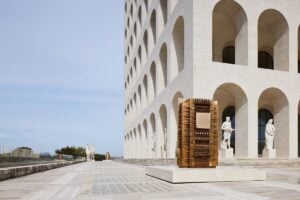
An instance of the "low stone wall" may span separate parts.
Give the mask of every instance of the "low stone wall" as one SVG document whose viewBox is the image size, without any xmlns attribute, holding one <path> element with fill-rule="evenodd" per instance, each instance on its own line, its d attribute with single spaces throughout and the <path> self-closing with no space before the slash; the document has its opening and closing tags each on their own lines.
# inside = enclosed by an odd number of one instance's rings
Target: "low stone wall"
<svg viewBox="0 0 300 200">
<path fill-rule="evenodd" d="M 11 167 L 5 168 L 0 168 L 0 181 L 12 178 L 23 176 L 44 171 L 53 169 L 70 165 L 80 163 L 85 161 L 60 161 L 60 162 L 44 164 L 41 164 L 26 166 Z"/>
</svg>

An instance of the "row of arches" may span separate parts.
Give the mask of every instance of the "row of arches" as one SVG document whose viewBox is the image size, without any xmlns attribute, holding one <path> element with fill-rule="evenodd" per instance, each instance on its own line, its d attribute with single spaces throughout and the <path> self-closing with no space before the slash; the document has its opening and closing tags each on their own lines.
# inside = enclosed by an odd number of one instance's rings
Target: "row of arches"
<svg viewBox="0 0 300 200">
<path fill-rule="evenodd" d="M 277 157 L 289 157 L 291 149 L 291 133 L 290 127 L 296 128 L 298 133 L 297 140 L 298 156 L 300 156 L 300 100 L 297 106 L 291 105 L 289 99 L 283 91 L 274 87 L 265 89 L 258 97 L 257 104 L 249 105 L 249 100 L 247 94 L 242 87 L 233 83 L 225 83 L 216 88 L 212 98 L 219 102 L 219 110 L 220 116 L 219 121 L 219 125 L 224 121 L 226 116 L 231 117 L 233 127 L 236 131 L 231 138 L 231 144 L 235 151 L 236 157 L 245 157 L 249 156 L 249 151 L 254 151 L 258 157 L 261 156 L 265 141 L 265 128 L 266 124 L 269 119 L 274 119 L 274 124 L 276 128 L 276 134 L 274 142 L 274 147 L 277 151 Z M 145 132 L 146 136 L 139 138 L 135 138 L 134 129 L 125 135 L 125 155 L 132 158 L 175 158 L 174 152 L 176 144 L 178 116 L 178 104 L 184 97 L 181 92 L 177 92 L 168 104 L 162 104 L 157 112 L 150 115 L 148 119 L 143 119 L 143 124 L 150 125 Z M 296 120 L 290 118 L 291 108 L 297 108 L 296 115 L 293 116 Z M 152 152 L 153 144 L 153 140 L 156 140 L 158 146 L 155 153 Z M 167 148 L 166 152 L 162 150 L 165 140 L 164 135 L 166 131 Z M 146 144 L 143 148 L 144 153 L 136 155 L 140 150 L 139 144 Z M 255 144 L 249 144 L 249 138 L 254 138 Z M 291 126 L 291 121 L 296 121 L 299 125 Z M 252 126 L 256 124 L 257 128 L 253 130 Z M 143 138 L 147 141 L 142 142 Z M 221 137 L 221 129 L 219 134 Z M 219 137 L 220 141 L 223 138 Z"/>
<path fill-rule="evenodd" d="M 171 58 L 173 62 L 174 66 L 179 66 L 173 70 L 173 77 L 177 75 L 184 67 L 184 19 L 181 15 L 177 20 L 174 26 L 172 33 L 172 37 L 173 39 L 171 44 L 172 53 L 173 57 Z M 147 29 L 144 34 L 143 41 L 143 48 L 139 45 L 138 52 L 138 59 L 135 58 L 133 63 L 133 67 L 130 68 L 129 73 L 127 77 L 127 82 L 125 82 L 125 89 L 127 89 L 127 85 L 130 85 L 130 82 L 132 82 L 138 77 L 140 70 L 141 66 L 144 65 L 148 58 L 149 52 L 149 39 Z M 159 55 L 161 60 L 164 62 L 163 65 L 167 65 L 167 47 L 166 43 L 164 43 L 161 48 Z M 156 42 L 155 41 L 155 34 L 153 34 L 152 37 L 152 41 Z M 153 46 L 155 43 L 152 46 L 153 49 Z"/>
<path fill-rule="evenodd" d="M 168 2 L 166 1 L 160 1 L 160 5 L 159 8 L 155 9 L 152 10 L 149 21 L 150 27 L 149 25 L 149 30 L 145 30 L 141 40 L 139 40 L 139 36 L 137 36 L 137 32 L 141 32 L 140 31 L 142 28 L 142 24 L 141 22 L 139 27 L 138 25 L 139 30 L 137 31 L 137 26 L 135 22 L 134 27 L 134 32 L 133 30 L 134 38 L 131 34 L 130 38 L 130 42 L 128 43 L 127 50 L 127 54 L 125 57 L 125 63 L 127 64 L 128 59 L 126 58 L 131 58 L 134 54 L 133 50 L 134 48 L 138 52 L 134 55 L 138 56 L 134 58 L 133 64 L 136 66 L 132 66 L 138 70 L 138 71 L 142 71 L 140 69 L 145 65 L 148 59 L 149 54 L 156 44 L 156 40 L 157 36 L 158 35 L 157 30 L 161 30 L 163 29 L 157 21 L 163 21 L 167 8 L 166 9 L 167 4 L 164 2 Z M 128 83 L 125 83 L 125 88 L 127 87 Z M 138 40 L 142 43 L 138 45 Z M 135 44 L 139 46 L 133 46 L 133 44 Z M 159 11 L 158 15 L 157 11 Z M 145 13 L 145 17 L 146 19 L 146 15 Z M 162 26 L 165 25 L 164 23 Z M 128 71 L 130 70 L 125 70 Z"/>
<path fill-rule="evenodd" d="M 221 0 L 215 5 L 213 12 L 213 27 L 212 25 L 213 33 L 213 48 L 212 57 L 213 61 L 231 64 L 248 65 L 248 20 L 246 12 L 240 4 L 235 1 Z M 261 13 L 258 19 L 257 32 L 258 33 L 257 37 L 257 57 L 258 55 L 257 64 L 258 68 L 261 68 L 284 71 L 289 71 L 289 26 L 287 21 L 283 14 L 274 9 L 267 9 Z M 299 28 L 298 35 L 298 73 L 300 69 L 299 65 L 300 55 L 300 51 L 299 47 L 300 43 L 300 37 Z"/>
<path fill-rule="evenodd" d="M 141 96 L 143 92 L 146 96 L 146 99 L 139 96 L 138 100 L 142 100 L 140 107 L 145 104 L 152 101 L 168 84 L 170 82 L 184 69 L 184 19 L 181 15 L 176 21 L 172 33 L 172 40 L 168 47 L 167 43 L 163 43 L 161 46 L 157 56 L 156 61 L 154 61 L 150 64 L 150 68 L 148 74 L 144 75 L 143 81 L 143 88 L 140 83 L 137 87 L 137 91 L 140 88 L 145 90 L 140 92 Z M 125 84 L 125 93 L 127 98 L 130 93 L 135 85 L 137 80 L 140 76 L 142 63 L 141 64 L 142 51 L 139 47 L 138 55 L 139 65 L 137 65 L 137 61 L 138 60 L 134 59 L 133 67 L 131 67 L 127 76 Z M 132 99 L 137 92 L 134 92 L 132 98 L 128 102 L 132 101 Z M 137 106 L 133 99 L 133 106 Z M 150 80 L 150 84 L 148 84 L 148 76 Z M 146 49 L 142 52 L 148 53 Z M 148 44 L 147 40 L 144 44 Z M 130 105 L 126 107 L 130 109 Z M 131 111 L 127 110 L 126 113 Z M 149 91 L 149 97 L 147 91 Z"/>
<path fill-rule="evenodd" d="M 131 4 L 130 15 L 127 16 L 127 25 L 125 29 L 125 38 L 130 41 L 126 43 L 127 54 L 125 57 L 126 62 L 125 62 L 127 65 L 127 57 L 131 56 L 130 52 L 132 52 L 134 47 L 133 48 L 133 44 L 136 44 L 139 39 L 139 35 L 141 32 L 144 24 L 148 17 L 148 11 L 149 7 L 148 4 L 148 0 L 144 0 L 144 3 L 141 3 L 136 13 L 136 17 L 133 15 L 134 11 L 132 11 L 134 8 L 133 3 Z M 166 0 L 160 0 L 159 2 L 159 6 L 157 9 L 153 9 L 149 20 L 150 22 L 150 28 L 152 29 L 153 39 L 155 43 L 156 37 L 156 30 L 157 30 L 161 31 L 166 23 L 168 6 L 168 1 Z M 133 33 L 132 33 L 129 38 L 128 32 L 132 29 L 133 29 Z M 145 44 L 145 37 L 146 31 L 144 31 L 143 39 Z M 162 21 L 165 23 L 155 23 L 158 21 Z M 133 25 L 133 23 L 134 19 L 136 19 L 136 20 Z M 159 18 L 157 21 L 157 15 Z M 156 13 L 158 10 L 158 15 Z M 158 24 L 158 29 L 157 27 Z"/>
<path fill-rule="evenodd" d="M 145 1 L 139 1 L 141 2 L 138 7 L 137 3 L 133 3 L 133 1 L 130 5 L 130 7 L 131 8 L 127 9 L 127 3 L 129 3 L 130 2 L 125 2 L 125 8 L 126 24 L 127 26 L 125 30 L 129 29 L 131 27 L 132 23 L 134 20 L 134 18 L 137 18 L 141 26 L 142 22 L 142 18 L 145 19 L 147 15 L 148 11 L 148 0 L 143 0 Z M 127 36 L 126 34 L 125 36 Z"/>
<path fill-rule="evenodd" d="M 125 1 L 125 14 L 131 17 L 132 19 L 133 17 L 133 16 L 136 11 L 135 11 L 137 7 L 137 0 L 134 0 L 134 2 Z M 148 0 L 144 0 L 143 2 L 142 1 L 139 2 L 142 2 L 141 4 L 143 4 L 145 7 L 146 14 L 148 11 Z M 130 4 L 129 6 L 131 7 L 128 7 L 128 5 L 129 3 Z M 141 5 L 139 6 L 141 7 Z"/>
<path fill-rule="evenodd" d="M 287 96 L 279 88 L 268 88 L 259 95 L 256 111 L 257 110 L 257 121 L 257 154 L 260 156 L 264 147 L 265 141 L 265 126 L 269 119 L 274 119 L 274 123 L 276 128 L 276 135 L 274 143 L 274 146 L 277 151 L 278 157 L 288 157 L 289 155 L 290 126 L 289 103 Z M 248 97 L 241 87 L 232 83 L 227 83 L 218 87 L 212 98 L 219 102 L 219 112 L 221 117 L 219 123 L 220 124 L 224 121 L 226 116 L 230 116 L 232 120 L 232 124 L 236 131 L 232 134 L 231 141 L 232 146 L 235 150 L 235 154 L 240 157 L 247 155 L 247 148 L 251 148 L 248 143 L 249 134 L 256 134 L 253 132 L 249 132 L 249 120 L 254 120 L 249 118 L 249 112 L 251 112 L 248 103 Z M 299 110 L 296 119 L 299 115 Z M 299 149 L 299 142 L 298 147 Z"/>
<path fill-rule="evenodd" d="M 157 62 L 158 64 L 154 61 L 151 63 L 150 68 L 148 73 L 143 76 L 142 82 L 137 87 L 137 91 L 133 93 L 133 97 L 130 99 L 125 111 L 125 121 L 126 125 L 130 124 L 146 106 L 154 100 L 160 92 L 161 92 L 169 85 L 167 84 L 173 80 L 183 69 L 183 64 L 178 63 L 174 65 L 175 68 L 169 69 L 171 71 L 168 71 L 168 49 L 166 42 L 162 46 L 158 56 Z M 184 54 L 184 51 L 180 51 L 182 52 L 176 53 L 176 55 L 180 54 Z M 178 55 L 182 58 L 182 63 L 184 55 Z M 172 73 L 174 77 L 171 77 Z"/>
<path fill-rule="evenodd" d="M 183 94 L 179 91 L 174 95 L 172 99 L 172 103 L 167 106 L 166 104 L 162 104 L 159 108 L 157 112 L 151 113 L 149 117 L 143 120 L 134 128 L 125 135 L 125 158 L 175 158 L 175 151 L 177 134 L 177 130 L 176 126 L 178 117 L 178 102 L 183 98 Z"/>
</svg>

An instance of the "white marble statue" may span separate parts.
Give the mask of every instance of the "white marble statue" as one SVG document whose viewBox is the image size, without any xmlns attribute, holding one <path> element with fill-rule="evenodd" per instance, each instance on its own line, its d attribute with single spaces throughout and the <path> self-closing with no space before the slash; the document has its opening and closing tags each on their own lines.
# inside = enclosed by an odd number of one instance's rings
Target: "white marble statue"
<svg viewBox="0 0 300 200">
<path fill-rule="evenodd" d="M 87 145 L 86 148 L 86 160 L 89 161 L 94 161 L 95 150 L 94 146 L 90 145 Z"/>
<path fill-rule="evenodd" d="M 165 153 L 164 146 L 164 132 L 160 133 L 158 135 L 158 143 L 159 147 L 158 145 L 159 154 L 159 156 L 158 154 L 159 158 L 164 158 Z"/>
<path fill-rule="evenodd" d="M 224 121 L 221 128 L 223 131 L 223 139 L 221 143 L 221 149 L 228 149 L 232 148 L 230 146 L 230 139 L 231 135 L 234 130 L 232 127 L 230 117 L 228 116 L 227 115 L 225 123 Z"/>
<path fill-rule="evenodd" d="M 274 148 L 273 149 L 274 138 L 275 132 L 276 130 L 273 124 L 273 119 L 269 119 L 266 125 L 265 134 L 265 149 L 269 150 L 273 150 Z"/>
<path fill-rule="evenodd" d="M 164 132 L 163 137 L 164 135 L 163 150 L 164 158 L 167 158 L 167 130 L 165 127 Z"/>
<path fill-rule="evenodd" d="M 94 156 L 95 158 L 94 154 L 95 156 L 95 147 L 92 145 L 89 146 L 90 156 L 90 160 L 94 161 L 95 160 Z"/>
<path fill-rule="evenodd" d="M 86 160 L 89 161 L 90 159 L 90 154 L 89 145 L 87 145 L 86 148 L 85 152 L 86 150 Z"/>
<path fill-rule="evenodd" d="M 152 150 L 155 154 L 156 150 L 156 133 L 154 132 L 152 136 L 152 140 L 153 144 Z"/>
</svg>

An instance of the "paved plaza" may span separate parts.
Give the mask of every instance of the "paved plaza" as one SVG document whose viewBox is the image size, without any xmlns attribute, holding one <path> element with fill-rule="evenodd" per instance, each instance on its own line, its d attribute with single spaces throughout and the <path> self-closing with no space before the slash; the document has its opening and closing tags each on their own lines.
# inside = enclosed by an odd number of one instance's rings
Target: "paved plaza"
<svg viewBox="0 0 300 200">
<path fill-rule="evenodd" d="M 93 199 L 108 200 L 115 199 L 126 200 L 153 199 L 157 200 L 170 199 L 174 200 L 223 199 L 239 200 L 246 199 L 256 200 L 267 199 L 300 199 L 300 187 L 299 182 L 277 181 L 260 181 L 207 183 L 187 184 L 173 184 L 150 177 L 145 175 L 145 169 L 143 166 L 127 164 L 110 161 L 102 162 L 86 162 L 31 175 L 0 182 L 0 199 L 26 199 L 31 200 L 58 199 L 62 200 L 73 199 L 77 199 L 88 200 Z M 272 172 L 283 176 L 287 173 L 291 173 L 299 177 L 300 171 L 298 167 L 293 169 L 271 169 Z"/>
</svg>

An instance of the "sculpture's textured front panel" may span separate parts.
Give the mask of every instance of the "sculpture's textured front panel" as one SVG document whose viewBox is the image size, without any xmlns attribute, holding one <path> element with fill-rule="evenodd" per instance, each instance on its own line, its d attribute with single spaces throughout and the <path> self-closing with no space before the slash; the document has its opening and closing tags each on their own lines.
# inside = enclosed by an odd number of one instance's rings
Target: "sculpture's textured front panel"
<svg viewBox="0 0 300 200">
<path fill-rule="evenodd" d="M 213 101 L 201 99 L 189 99 L 179 104 L 178 134 L 177 161 L 178 167 L 188 167 L 192 168 L 197 167 L 216 167 L 218 163 L 218 106 L 216 101 Z"/>
</svg>

